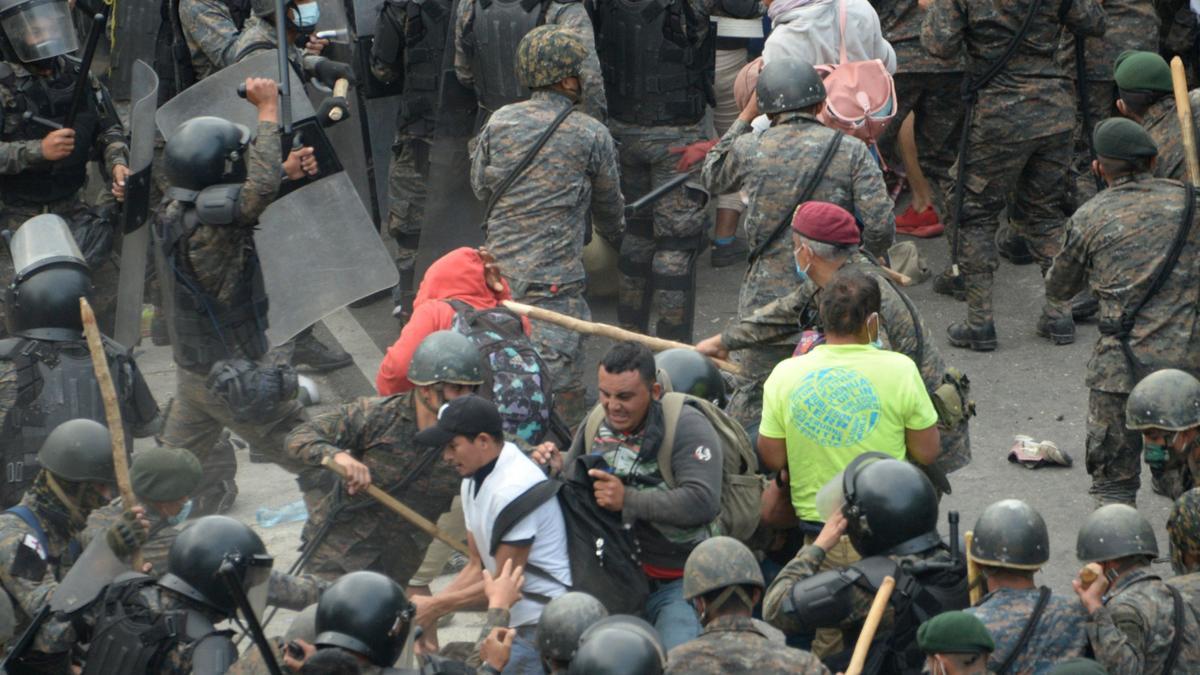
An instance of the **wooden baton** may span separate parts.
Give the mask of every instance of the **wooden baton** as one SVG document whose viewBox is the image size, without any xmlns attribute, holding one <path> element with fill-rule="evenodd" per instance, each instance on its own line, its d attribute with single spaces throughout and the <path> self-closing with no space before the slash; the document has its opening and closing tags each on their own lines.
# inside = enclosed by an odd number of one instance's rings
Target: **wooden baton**
<svg viewBox="0 0 1200 675">
<path fill-rule="evenodd" d="M 895 579 L 891 576 L 886 576 L 877 591 L 853 651 L 851 661 L 844 675 L 858 675 L 862 673 L 869 650 L 882 618 L 895 585 Z"/>
<path fill-rule="evenodd" d="M 446 534 L 433 523 L 380 488 L 373 484 L 366 488 L 367 494 L 429 535 L 441 541 L 462 554 L 470 556 L 469 550 L 465 544 L 452 538 Z M 336 463 L 332 457 L 326 457 L 322 462 L 323 466 L 335 473 L 344 480 L 348 479 L 346 469 Z"/>
<path fill-rule="evenodd" d="M 1186 75 L 1183 63 L 1179 56 L 1175 56 L 1171 62 L 1171 73 L 1174 93 L 1184 148 L 1186 164 L 1189 180 L 1193 186 L 1200 187 L 1200 159 L 1197 155 L 1197 149 L 1195 131 L 1186 79 Z"/>
<path fill-rule="evenodd" d="M 971 550 L 974 537 L 973 531 L 969 531 L 964 534 L 965 548 L 965 552 L 967 567 L 967 577 L 969 592 L 969 602 L 971 606 L 977 605 L 982 596 L 983 589 L 979 581 L 980 571 L 977 563 L 971 554 Z"/>
<path fill-rule="evenodd" d="M 348 92 L 349 82 L 346 78 L 339 78 L 335 83 L 333 90 L 333 97 L 345 99 Z M 336 107 L 328 112 L 329 121 L 336 122 L 341 120 L 345 114 L 346 110 L 340 107 Z"/>
</svg>

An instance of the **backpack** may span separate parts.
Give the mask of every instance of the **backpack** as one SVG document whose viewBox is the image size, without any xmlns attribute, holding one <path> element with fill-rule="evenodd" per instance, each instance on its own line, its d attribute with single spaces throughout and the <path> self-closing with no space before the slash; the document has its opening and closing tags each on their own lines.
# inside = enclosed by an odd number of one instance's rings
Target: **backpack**
<svg viewBox="0 0 1200 675">
<path fill-rule="evenodd" d="M 671 465 L 671 458 L 676 427 L 684 406 L 689 405 L 705 416 L 719 436 L 722 447 L 723 466 L 720 511 L 717 522 L 721 533 L 744 542 L 750 539 L 759 524 L 763 482 L 758 473 L 758 458 L 743 427 L 713 403 L 690 395 L 669 391 L 662 396 L 665 433 L 658 452 L 658 466 L 667 485 L 672 489 L 677 486 Z M 596 406 L 585 421 L 583 438 L 585 456 L 591 453 L 592 445 L 604 416 L 603 408 Z"/>
<path fill-rule="evenodd" d="M 838 0 L 840 39 L 840 63 L 814 66 L 823 79 L 827 94 L 824 108 L 818 117 L 825 125 L 857 138 L 869 144 L 874 144 L 895 115 L 898 107 L 894 81 L 884 64 L 879 60 L 848 62 L 845 37 L 847 15 L 846 0 Z"/>
<path fill-rule="evenodd" d="M 455 310 L 453 329 L 469 338 L 482 356 L 484 381 L 479 393 L 496 404 L 504 424 L 504 431 L 518 436 L 531 445 L 536 445 L 544 440 L 550 428 L 553 405 L 552 385 L 547 366 L 526 334 L 520 317 L 504 307 L 477 309 L 460 300 L 446 300 Z"/>
<path fill-rule="evenodd" d="M 639 559 L 637 545 L 630 531 L 623 526 L 619 514 L 604 509 L 596 504 L 587 470 L 597 464 L 597 457 L 581 456 L 574 460 L 580 465 L 574 473 L 563 470 L 563 475 L 579 476 L 579 479 L 549 478 L 534 485 L 505 506 L 497 516 L 493 527 L 489 551 L 494 555 L 503 538 L 513 526 L 552 498 L 557 498 L 564 519 L 567 541 L 567 554 L 573 582 L 569 590 L 585 592 L 600 600 L 610 614 L 642 614 L 649 594 L 649 585 Z M 532 562 L 527 562 L 524 571 L 561 582 Z M 526 592 L 526 596 L 543 602 L 550 599 Z"/>
</svg>

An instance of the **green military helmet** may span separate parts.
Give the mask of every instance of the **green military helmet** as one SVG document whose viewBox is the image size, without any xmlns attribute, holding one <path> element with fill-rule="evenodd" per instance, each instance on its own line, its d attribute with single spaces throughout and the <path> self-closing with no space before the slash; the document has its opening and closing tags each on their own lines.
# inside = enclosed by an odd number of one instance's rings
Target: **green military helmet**
<svg viewBox="0 0 1200 675">
<path fill-rule="evenodd" d="M 1193 488 L 1185 493 L 1176 500 L 1167 522 L 1172 566 L 1176 574 L 1185 574 L 1198 571 L 1198 565 L 1189 564 L 1187 558 L 1200 559 L 1200 488 Z"/>
<path fill-rule="evenodd" d="M 847 519 L 847 533 L 855 549 L 864 557 L 879 555 L 904 555 L 927 550 L 941 543 L 937 528 L 938 505 L 936 493 L 930 481 L 918 468 L 906 461 L 897 460 L 882 453 L 868 452 L 856 457 L 843 472 L 844 515 Z"/>
<path fill-rule="evenodd" d="M 1049 560 L 1049 538 L 1046 524 L 1039 512 L 1025 502 L 1015 499 L 1005 499 L 989 505 L 976 521 L 970 553 L 973 559 L 986 566 L 1026 570 L 1038 570 Z"/>
<path fill-rule="evenodd" d="M 1180 431 L 1200 426 L 1200 380 L 1181 370 L 1173 369 L 1163 369 L 1154 372 L 1138 382 L 1129 395 L 1126 406 L 1126 427 L 1133 430 L 1158 429 L 1169 431 Z"/>
<path fill-rule="evenodd" d="M 544 658 L 560 662 L 570 662 L 578 649 L 580 637 L 592 625 L 608 616 L 608 611 L 600 601 L 587 593 L 572 591 L 552 599 L 542 611 L 537 630 L 537 644 L 539 652 Z"/>
<path fill-rule="evenodd" d="M 568 672 L 572 675 L 627 675 L 633 673 L 641 675 L 659 675 L 666 667 L 667 653 L 655 628 L 641 618 L 628 615 L 613 615 L 599 621 L 584 632 L 580 639 L 579 647 Z"/>
<path fill-rule="evenodd" d="M 765 114 L 770 114 L 807 108 L 825 100 L 826 90 L 820 77 L 813 65 L 796 58 L 782 58 L 767 62 L 762 69 L 757 82 L 756 89 L 759 111 Z"/>
<path fill-rule="evenodd" d="M 516 71 L 521 84 L 532 89 L 551 86 L 567 78 L 579 76 L 587 53 L 586 46 L 574 29 L 552 24 L 546 24 L 529 31 L 518 44 Z"/>
<path fill-rule="evenodd" d="M 415 610 L 402 589 L 395 581 L 377 572 L 359 571 L 344 575 L 323 592 L 317 607 L 315 629 L 317 634 L 315 644 L 319 646 L 333 646 L 349 650 L 367 657 L 374 665 L 387 668 L 393 665 L 403 650 Z"/>
<path fill-rule="evenodd" d="M 430 334 L 423 339 L 415 351 L 409 365 L 407 377 L 412 384 L 425 386 L 440 383 L 448 383 L 464 385 L 481 385 L 484 380 L 482 370 L 482 360 L 478 350 L 469 338 L 453 330 L 441 330 Z"/>
<path fill-rule="evenodd" d="M 1109 504 L 1091 512 L 1077 535 L 1077 558 L 1083 562 L 1100 562 L 1138 555 L 1156 557 L 1158 553 L 1156 537 L 1151 524 L 1132 507 L 1124 504 Z"/>
<path fill-rule="evenodd" d="M 111 437 L 105 426 L 91 419 L 74 419 L 61 423 L 47 436 L 38 453 L 38 460 L 41 466 L 57 477 L 70 481 L 111 483 L 115 481 Z"/>
<path fill-rule="evenodd" d="M 167 572 L 159 581 L 160 585 L 203 605 L 227 618 L 232 616 L 240 609 L 230 589 L 218 573 L 226 562 L 230 564 L 234 575 L 256 615 L 260 617 L 266 602 L 266 595 L 273 561 L 260 537 L 245 524 L 226 516 L 212 515 L 198 519 L 181 531 L 172 544 L 168 554 Z"/>
<path fill-rule="evenodd" d="M 219 184 L 242 183 L 246 177 L 245 149 L 250 141 L 251 133 L 248 127 L 218 117 L 203 116 L 190 119 L 181 124 L 167 141 L 164 151 L 163 162 L 166 177 L 172 187 L 195 191 Z"/>
<path fill-rule="evenodd" d="M 717 536 L 705 540 L 695 547 L 686 560 L 683 579 L 683 598 L 689 600 L 722 589 L 727 589 L 710 606 L 714 609 L 722 605 L 729 595 L 737 593 L 747 607 L 752 609 L 754 602 L 741 587 L 750 586 L 761 589 L 766 586 L 757 560 L 748 547 L 736 539 L 726 536 Z"/>
<path fill-rule="evenodd" d="M 657 371 L 656 378 L 665 391 L 685 393 L 711 402 L 723 408 L 726 402 L 725 382 L 717 368 L 709 358 L 693 349 L 683 348 L 674 348 L 657 353 L 654 358 Z"/>
<path fill-rule="evenodd" d="M 191 495 L 201 481 L 203 470 L 198 459 L 186 449 L 166 447 L 152 447 L 136 454 L 130 467 L 130 479 L 134 494 L 141 500 L 166 503 L 183 499 Z"/>
</svg>

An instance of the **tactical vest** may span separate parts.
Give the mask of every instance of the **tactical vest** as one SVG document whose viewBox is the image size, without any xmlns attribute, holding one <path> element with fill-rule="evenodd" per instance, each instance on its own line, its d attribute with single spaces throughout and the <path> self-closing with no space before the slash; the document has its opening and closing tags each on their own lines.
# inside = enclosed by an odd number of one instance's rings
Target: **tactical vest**
<svg viewBox="0 0 1200 675">
<path fill-rule="evenodd" d="M 622 122 L 646 126 L 681 125 L 698 123 L 710 103 L 715 54 L 713 30 L 709 29 L 705 41 L 698 41 L 696 37 L 701 27 L 687 0 L 609 0 L 598 5 L 594 19 L 597 32 L 596 44 L 603 75 L 609 115 Z"/>
<path fill-rule="evenodd" d="M 2 429 L 3 481 L 0 485 L 0 508 L 18 503 L 40 468 L 36 457 L 46 437 L 61 423 L 78 418 L 88 418 L 107 425 L 103 403 L 88 349 L 82 341 L 55 342 L 16 337 L 0 341 L 0 360 L 11 361 L 16 369 L 18 390 L 16 405 L 8 414 Z M 115 378 L 114 384 L 123 390 L 123 378 Z M 120 390 L 117 397 L 124 399 Z"/>
<path fill-rule="evenodd" d="M 544 23 L 550 0 L 472 0 L 474 4 L 474 13 L 471 31 L 470 54 L 476 92 L 481 107 L 493 112 L 505 105 L 528 99 L 530 91 L 519 82 L 516 73 L 516 53 L 519 42 L 530 30 Z"/>
<path fill-rule="evenodd" d="M 85 93 L 85 104 L 78 114 L 73 128 L 76 132 L 74 150 L 67 158 L 36 168 L 26 169 L 20 173 L 0 175 L 0 199 L 9 204 L 48 204 L 68 198 L 80 190 L 87 181 L 86 168 L 92 148 L 99 132 L 100 117 L 95 97 L 90 89 Z M 8 88 L 14 96 L 17 113 L 34 115 L 63 124 L 71 106 L 80 66 L 79 61 L 64 57 L 57 60 L 55 74 L 48 78 L 34 76 L 18 77 L 7 64 L 0 73 L 0 84 Z M 52 130 L 43 125 L 23 118 L 15 129 L 5 129 L 0 139 L 6 142 L 41 140 Z"/>
<path fill-rule="evenodd" d="M 450 3 L 445 0 L 399 0 L 387 4 L 386 11 L 403 37 L 403 85 L 397 117 L 397 131 L 419 137 L 429 137 L 433 135 L 439 112 L 439 92 L 448 33 L 452 19 Z"/>
<path fill-rule="evenodd" d="M 212 364 L 219 360 L 241 356 L 254 361 L 267 351 L 266 329 L 268 303 L 257 255 L 248 255 L 237 286 L 228 305 L 223 303 L 203 289 L 185 254 L 187 242 L 200 224 L 193 203 L 181 202 L 182 210 L 179 218 L 167 218 L 161 242 L 163 256 L 173 275 L 170 283 L 173 308 L 170 329 L 174 357 L 177 364 L 193 372 L 207 374 Z M 245 247 L 252 247 L 251 230 L 245 229 Z"/>
</svg>

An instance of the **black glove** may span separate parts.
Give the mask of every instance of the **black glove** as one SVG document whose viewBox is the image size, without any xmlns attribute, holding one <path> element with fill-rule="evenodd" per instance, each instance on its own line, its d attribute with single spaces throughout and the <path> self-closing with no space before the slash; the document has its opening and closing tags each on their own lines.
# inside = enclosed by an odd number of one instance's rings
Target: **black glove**
<svg viewBox="0 0 1200 675">
<path fill-rule="evenodd" d="M 325 58 L 320 58 L 314 66 L 314 74 L 319 81 L 326 86 L 332 88 L 338 79 L 348 79 L 352 85 L 356 82 L 353 69 L 350 65 Z"/>
<path fill-rule="evenodd" d="M 118 558 L 125 559 L 141 548 L 149 536 L 147 530 L 137 522 L 136 515 L 131 511 L 127 510 L 122 513 L 122 518 L 111 526 L 106 533 L 106 540 L 109 547 Z"/>
</svg>

